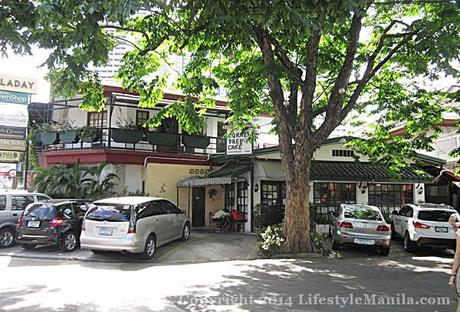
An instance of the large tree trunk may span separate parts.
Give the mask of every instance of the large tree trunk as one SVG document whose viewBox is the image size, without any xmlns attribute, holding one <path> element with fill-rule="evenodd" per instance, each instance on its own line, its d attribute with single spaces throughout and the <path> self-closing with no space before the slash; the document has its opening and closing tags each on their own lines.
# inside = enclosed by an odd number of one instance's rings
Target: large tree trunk
<svg viewBox="0 0 460 312">
<path fill-rule="evenodd" d="M 289 170 L 286 175 L 287 200 L 285 210 L 285 217 L 283 226 L 283 230 L 286 240 L 283 246 L 284 252 L 294 253 L 311 252 L 312 248 L 310 234 L 310 208 L 309 197 L 310 187 L 309 183 L 310 167 L 312 158 L 309 154 L 295 157 L 295 164 L 283 164 L 284 170 Z"/>
</svg>

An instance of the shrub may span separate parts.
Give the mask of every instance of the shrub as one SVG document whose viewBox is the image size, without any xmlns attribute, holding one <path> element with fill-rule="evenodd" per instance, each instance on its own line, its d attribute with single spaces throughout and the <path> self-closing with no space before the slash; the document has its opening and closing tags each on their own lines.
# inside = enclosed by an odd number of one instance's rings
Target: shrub
<svg viewBox="0 0 460 312">
<path fill-rule="evenodd" d="M 285 240 L 282 230 L 282 225 L 280 224 L 278 225 L 272 225 L 268 226 L 261 231 L 259 235 L 258 242 L 259 248 L 264 254 L 271 255 L 278 253 L 280 251 L 281 247 Z"/>
</svg>

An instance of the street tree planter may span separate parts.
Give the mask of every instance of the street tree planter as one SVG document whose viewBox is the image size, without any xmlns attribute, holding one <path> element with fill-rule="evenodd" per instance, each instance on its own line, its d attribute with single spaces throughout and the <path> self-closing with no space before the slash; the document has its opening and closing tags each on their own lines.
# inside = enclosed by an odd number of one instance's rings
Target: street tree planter
<svg viewBox="0 0 460 312">
<path fill-rule="evenodd" d="M 195 148 L 199 148 L 203 149 L 207 148 L 210 143 L 210 138 L 206 136 L 189 135 L 185 134 L 183 136 L 183 143 L 186 147 Z"/>
<path fill-rule="evenodd" d="M 59 132 L 59 139 L 61 143 L 77 143 L 80 139 L 79 134 L 77 130 L 69 130 L 67 131 Z"/>
<path fill-rule="evenodd" d="M 40 141 L 41 141 L 43 145 L 50 145 L 59 143 L 59 136 L 57 132 L 45 132 L 40 134 Z"/>
<path fill-rule="evenodd" d="M 87 143 L 91 143 L 96 142 L 101 140 L 102 134 L 102 130 L 100 129 L 84 127 L 85 128 L 80 129 L 79 135 L 81 139 L 81 141 Z"/>
<path fill-rule="evenodd" d="M 146 132 L 145 135 L 148 142 L 153 145 L 162 145 L 171 146 L 177 144 L 178 139 L 178 135 L 174 134 L 166 133 L 164 133 Z"/>
<path fill-rule="evenodd" d="M 111 137 L 115 142 L 122 143 L 135 144 L 142 140 L 143 136 L 144 135 L 142 130 L 119 129 L 111 129 Z"/>
</svg>

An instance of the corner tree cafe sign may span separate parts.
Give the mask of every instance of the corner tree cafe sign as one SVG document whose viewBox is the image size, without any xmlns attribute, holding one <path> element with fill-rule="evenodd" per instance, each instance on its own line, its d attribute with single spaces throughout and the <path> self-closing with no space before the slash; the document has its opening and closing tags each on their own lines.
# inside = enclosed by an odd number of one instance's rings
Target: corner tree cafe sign
<svg viewBox="0 0 460 312">
<path fill-rule="evenodd" d="M 234 132 L 234 133 L 229 135 L 227 138 L 227 145 L 226 154 L 229 155 L 252 154 L 252 142 L 250 142 L 248 133 Z"/>
<path fill-rule="evenodd" d="M 29 94 L 37 92 L 37 82 L 35 79 L 20 77 L 11 76 L 2 74 L 0 74 L 0 90 L 17 92 L 24 93 L 29 93 Z"/>
</svg>

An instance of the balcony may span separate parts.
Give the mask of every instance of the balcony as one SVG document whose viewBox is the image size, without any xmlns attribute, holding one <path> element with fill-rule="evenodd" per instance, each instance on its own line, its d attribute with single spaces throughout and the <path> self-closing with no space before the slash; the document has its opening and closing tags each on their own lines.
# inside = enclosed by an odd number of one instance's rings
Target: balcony
<svg viewBox="0 0 460 312">
<path fill-rule="evenodd" d="M 119 128 L 93 128 L 92 135 L 79 134 L 77 130 L 58 132 L 43 132 L 38 134 L 36 138 L 36 143 L 41 143 L 41 151 L 73 150 L 78 149 L 117 149 L 130 151 L 172 153 L 180 153 L 196 155 L 207 155 L 217 153 L 225 152 L 226 146 L 226 139 L 222 138 L 206 136 L 175 133 L 162 133 L 154 131 L 123 129 Z"/>
</svg>

